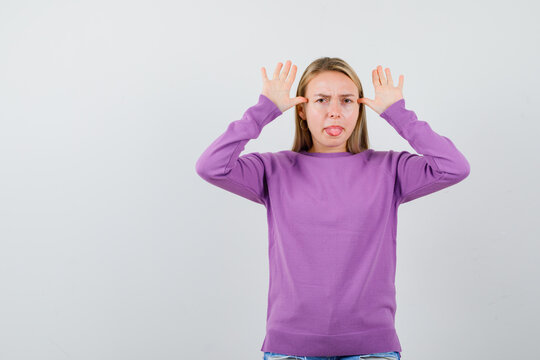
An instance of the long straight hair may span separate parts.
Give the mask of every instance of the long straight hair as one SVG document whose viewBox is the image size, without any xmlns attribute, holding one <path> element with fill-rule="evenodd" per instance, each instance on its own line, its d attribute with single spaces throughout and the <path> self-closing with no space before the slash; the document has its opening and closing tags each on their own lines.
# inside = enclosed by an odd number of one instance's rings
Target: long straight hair
<svg viewBox="0 0 540 360">
<path fill-rule="evenodd" d="M 346 75 L 354 82 L 358 89 L 360 99 L 364 96 L 361 82 L 356 73 L 349 64 L 340 58 L 334 57 L 322 57 L 315 60 L 306 68 L 299 81 L 296 96 L 300 96 L 305 97 L 307 86 L 312 79 L 319 74 L 326 71 L 337 71 Z M 359 153 L 369 148 L 369 141 L 367 129 L 365 104 L 359 104 L 359 114 L 354 129 L 347 141 L 346 146 L 347 151 L 353 153 Z M 308 151 L 313 145 L 312 136 L 307 124 L 307 121 L 302 119 L 299 115 L 299 107 L 306 104 L 302 103 L 295 106 L 295 134 L 292 151 L 298 152 L 302 150 Z"/>
</svg>

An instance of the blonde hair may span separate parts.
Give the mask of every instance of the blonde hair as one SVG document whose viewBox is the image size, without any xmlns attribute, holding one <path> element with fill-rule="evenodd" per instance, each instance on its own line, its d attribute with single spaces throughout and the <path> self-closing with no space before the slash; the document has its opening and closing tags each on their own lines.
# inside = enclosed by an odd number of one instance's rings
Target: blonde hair
<svg viewBox="0 0 540 360">
<path fill-rule="evenodd" d="M 356 73 L 349 64 L 340 58 L 321 57 L 315 60 L 306 68 L 299 81 L 296 96 L 300 96 L 305 97 L 307 86 L 312 79 L 319 74 L 326 71 L 337 71 L 346 75 L 354 82 L 358 89 L 360 99 L 364 96 L 361 82 Z M 369 141 L 367 129 L 365 104 L 359 104 L 359 115 L 355 127 L 347 141 L 346 148 L 348 152 L 357 153 L 361 152 L 369 148 Z M 302 119 L 299 114 L 299 107 L 306 103 L 295 105 L 295 120 L 296 128 L 292 151 L 298 152 L 302 150 L 308 151 L 312 147 L 313 143 L 311 133 L 307 125 L 307 121 Z"/>
</svg>

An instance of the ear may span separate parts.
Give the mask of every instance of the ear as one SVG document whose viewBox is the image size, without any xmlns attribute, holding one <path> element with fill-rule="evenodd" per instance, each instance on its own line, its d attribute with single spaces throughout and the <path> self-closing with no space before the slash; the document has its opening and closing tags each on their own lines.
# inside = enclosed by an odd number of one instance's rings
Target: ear
<svg viewBox="0 0 540 360">
<path fill-rule="evenodd" d="M 306 117 L 304 109 L 304 104 L 306 103 L 301 103 L 299 104 L 298 105 L 298 113 L 301 119 L 306 120 Z"/>
</svg>

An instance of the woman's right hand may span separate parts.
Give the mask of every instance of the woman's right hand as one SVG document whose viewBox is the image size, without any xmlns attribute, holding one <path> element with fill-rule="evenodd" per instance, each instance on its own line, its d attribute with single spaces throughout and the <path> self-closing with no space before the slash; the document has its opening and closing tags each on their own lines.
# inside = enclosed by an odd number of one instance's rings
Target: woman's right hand
<svg viewBox="0 0 540 360">
<path fill-rule="evenodd" d="M 272 80 L 268 79 L 265 68 L 261 68 L 263 83 L 263 87 L 262 94 L 269 98 L 281 111 L 282 113 L 294 106 L 301 103 L 308 102 L 307 98 L 301 96 L 293 98 L 289 97 L 291 86 L 294 81 L 297 69 L 296 65 L 292 65 L 292 70 L 290 74 L 289 73 L 291 66 L 291 61 L 287 60 L 284 70 L 281 73 L 282 63 L 278 63 L 274 72 Z"/>
</svg>

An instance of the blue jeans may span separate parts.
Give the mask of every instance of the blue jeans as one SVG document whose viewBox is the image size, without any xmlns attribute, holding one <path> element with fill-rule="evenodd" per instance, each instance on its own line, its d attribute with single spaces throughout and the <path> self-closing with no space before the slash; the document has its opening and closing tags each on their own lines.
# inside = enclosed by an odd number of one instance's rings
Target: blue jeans
<svg viewBox="0 0 540 360">
<path fill-rule="evenodd" d="M 324 357 L 296 356 L 282 354 L 270 352 L 264 352 L 263 360 L 286 360 L 290 359 L 307 360 L 372 360 L 401 360 L 400 352 L 393 351 L 395 352 L 386 352 L 367 354 L 363 355 L 341 356 Z"/>
</svg>

